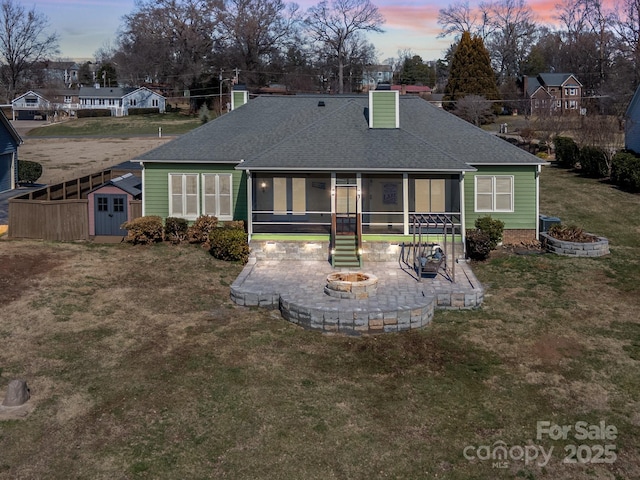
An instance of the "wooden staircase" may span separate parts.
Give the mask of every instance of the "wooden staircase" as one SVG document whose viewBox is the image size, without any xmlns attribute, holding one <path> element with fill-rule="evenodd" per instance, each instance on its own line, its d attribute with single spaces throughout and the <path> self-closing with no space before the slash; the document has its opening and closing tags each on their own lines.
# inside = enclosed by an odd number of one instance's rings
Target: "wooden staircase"
<svg viewBox="0 0 640 480">
<path fill-rule="evenodd" d="M 332 256 L 332 266 L 335 268 L 361 268 L 361 260 L 358 254 L 358 246 L 357 237 L 354 233 L 353 235 L 335 235 L 335 243 L 334 252 Z"/>
</svg>

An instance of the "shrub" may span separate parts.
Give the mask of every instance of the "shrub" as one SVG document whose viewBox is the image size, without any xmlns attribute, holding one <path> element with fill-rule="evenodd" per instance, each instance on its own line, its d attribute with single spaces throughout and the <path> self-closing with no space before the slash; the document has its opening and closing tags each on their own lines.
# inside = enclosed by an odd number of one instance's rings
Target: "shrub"
<svg viewBox="0 0 640 480">
<path fill-rule="evenodd" d="M 31 161 L 23 160 L 18 160 L 18 182 L 32 183 L 36 182 L 41 176 L 43 171 L 42 165 L 40 163 Z"/>
<path fill-rule="evenodd" d="M 620 152 L 615 155 L 612 161 L 611 174 L 611 182 L 623 189 L 632 192 L 640 192 L 640 157 L 630 152 Z"/>
<path fill-rule="evenodd" d="M 76 111 L 77 118 L 101 117 L 108 117 L 112 116 L 110 109 L 81 109 Z"/>
<path fill-rule="evenodd" d="M 220 227 L 212 230 L 209 235 L 210 241 L 210 253 L 217 259 L 229 261 L 237 261 L 246 264 L 248 260 L 250 251 L 248 243 L 248 237 L 244 230 L 236 228 L 228 228 Z"/>
<path fill-rule="evenodd" d="M 228 221 L 224 222 L 221 226 L 224 228 L 230 229 L 234 229 L 245 230 L 244 223 L 245 222 L 241 220 L 237 220 L 235 221 Z"/>
<path fill-rule="evenodd" d="M 163 228 L 161 216 L 143 216 L 122 224 L 121 228 L 128 231 L 125 241 L 135 244 L 149 244 L 162 241 L 163 237 Z"/>
<path fill-rule="evenodd" d="M 554 138 L 556 157 L 559 166 L 566 168 L 574 168 L 579 159 L 579 148 L 572 138 L 558 136 Z"/>
<path fill-rule="evenodd" d="M 580 149 L 579 156 L 580 169 L 583 174 L 595 178 L 609 177 L 609 168 L 605 151 L 602 148 L 590 146 L 586 146 Z"/>
<path fill-rule="evenodd" d="M 187 220 L 180 218 L 172 217 L 168 217 L 165 221 L 164 232 L 165 238 L 175 244 L 183 241 L 187 238 L 188 224 Z"/>
<path fill-rule="evenodd" d="M 548 234 L 549 235 L 559 240 L 571 242 L 588 243 L 598 241 L 596 236 L 586 233 L 582 228 L 572 225 L 553 224 L 549 229 Z"/>
<path fill-rule="evenodd" d="M 204 124 L 211 120 L 212 116 L 211 112 L 210 112 L 206 103 L 204 103 L 200 108 L 198 114 L 200 120 L 202 124 Z"/>
<path fill-rule="evenodd" d="M 188 241 L 191 243 L 207 243 L 209 239 L 209 233 L 217 227 L 218 221 L 216 216 L 200 215 L 196 220 L 192 226 L 188 228 L 187 235 Z"/>
<path fill-rule="evenodd" d="M 475 260 L 483 260 L 487 258 L 492 249 L 490 236 L 486 233 L 480 230 L 466 230 L 466 241 L 467 253 L 469 257 Z"/>
<path fill-rule="evenodd" d="M 159 112 L 159 107 L 150 107 L 146 108 L 129 108 L 127 111 L 128 115 L 137 115 L 158 114 Z"/>
<path fill-rule="evenodd" d="M 490 216 L 476 218 L 475 225 L 476 228 L 489 236 L 490 244 L 490 249 L 492 250 L 496 248 L 499 242 L 501 242 L 503 237 L 504 223 L 500 220 L 494 219 Z"/>
</svg>

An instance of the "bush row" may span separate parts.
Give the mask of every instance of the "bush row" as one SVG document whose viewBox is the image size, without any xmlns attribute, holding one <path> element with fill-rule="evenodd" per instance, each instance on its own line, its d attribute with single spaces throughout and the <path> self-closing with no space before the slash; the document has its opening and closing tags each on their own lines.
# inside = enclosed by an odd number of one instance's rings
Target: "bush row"
<svg viewBox="0 0 640 480">
<path fill-rule="evenodd" d="M 101 117 L 111 117 L 111 109 L 80 109 L 76 111 L 77 118 Z"/>
<path fill-rule="evenodd" d="M 215 216 L 201 215 L 190 227 L 186 219 L 181 218 L 171 217 L 166 218 L 163 226 L 162 217 L 156 216 L 150 216 L 140 217 L 125 223 L 120 227 L 128 231 L 127 241 L 136 244 L 148 244 L 158 242 L 165 240 L 175 244 L 187 241 L 190 243 L 199 243 L 203 244 L 209 242 L 209 232 L 218 226 L 218 220 Z"/>
<path fill-rule="evenodd" d="M 595 178 L 602 178 L 609 177 L 611 166 L 607 154 L 603 148 L 591 146 L 585 146 L 581 148 L 576 144 L 574 140 L 568 137 L 561 137 L 559 136 L 554 138 L 556 158 L 558 165 L 564 168 L 577 169 L 584 175 Z"/>
<path fill-rule="evenodd" d="M 128 115 L 140 115 L 153 114 L 157 114 L 160 112 L 159 107 L 151 108 L 153 107 L 144 108 L 139 107 L 135 108 L 129 108 L 128 111 Z"/>
<path fill-rule="evenodd" d="M 204 245 L 215 258 L 246 263 L 249 255 L 248 235 L 244 232 L 244 221 L 231 221 L 219 226 L 218 219 L 214 216 L 202 215 L 190 226 L 184 218 L 168 217 L 163 224 L 161 216 L 150 216 L 140 217 L 125 223 L 120 227 L 128 231 L 126 241 L 133 244 L 150 244 L 167 240 L 174 244 L 185 242 Z"/>
<path fill-rule="evenodd" d="M 609 177 L 611 182 L 623 189 L 632 192 L 640 192 L 640 156 L 630 151 L 622 151 L 615 154 L 609 164 L 606 153 L 602 148 L 587 146 L 581 148 L 569 137 L 556 137 L 554 141 L 558 165 L 565 168 L 579 168 L 582 173 L 590 177 L 599 178 Z"/>
</svg>

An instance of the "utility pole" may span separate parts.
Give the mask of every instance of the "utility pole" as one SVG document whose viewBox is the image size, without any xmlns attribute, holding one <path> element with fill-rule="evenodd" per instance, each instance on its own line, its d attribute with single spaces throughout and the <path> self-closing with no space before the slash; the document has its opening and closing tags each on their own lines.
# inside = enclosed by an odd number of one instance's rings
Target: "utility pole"
<svg viewBox="0 0 640 480">
<path fill-rule="evenodd" d="M 223 115 L 222 114 L 222 99 L 223 95 L 222 91 L 223 85 L 223 71 L 221 68 L 219 76 L 219 116 Z"/>
</svg>

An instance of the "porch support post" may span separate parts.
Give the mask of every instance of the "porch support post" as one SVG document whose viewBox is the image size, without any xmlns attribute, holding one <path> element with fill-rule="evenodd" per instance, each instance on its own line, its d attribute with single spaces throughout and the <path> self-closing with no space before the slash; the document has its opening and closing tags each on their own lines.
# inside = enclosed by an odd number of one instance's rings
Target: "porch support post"
<svg viewBox="0 0 640 480">
<path fill-rule="evenodd" d="M 409 184 L 408 173 L 404 172 L 403 175 L 403 225 L 403 235 L 409 235 Z"/>
<path fill-rule="evenodd" d="M 337 226 L 336 223 L 337 222 L 336 217 L 336 173 L 331 171 L 331 184 L 330 188 L 331 206 L 331 222 L 330 245 L 330 252 L 332 265 L 333 267 L 335 248 L 335 239 Z"/>
<path fill-rule="evenodd" d="M 142 216 L 145 216 L 146 212 L 146 201 L 147 195 L 145 191 L 146 184 L 145 177 L 145 173 L 144 162 L 139 162 L 141 166 L 142 170 L 141 180 L 142 186 L 142 207 L 141 212 Z M 79 186 L 78 189 L 80 188 Z"/>
<path fill-rule="evenodd" d="M 536 240 L 539 240 L 539 232 L 540 234 L 539 227 L 540 223 L 539 220 L 540 216 L 539 205 L 540 196 L 539 195 L 540 192 L 539 187 L 539 180 L 541 172 L 541 165 L 537 165 L 535 174 L 536 192 L 536 207 L 535 222 Z"/>
<path fill-rule="evenodd" d="M 459 176 L 460 192 L 460 216 L 461 230 L 462 248 L 465 260 L 466 258 L 466 244 L 465 221 L 465 173 L 466 172 L 462 171 Z"/>
<path fill-rule="evenodd" d="M 252 218 L 252 210 L 253 206 L 252 202 L 253 194 L 253 186 L 252 175 L 250 170 L 246 170 L 247 180 L 247 225 L 248 239 L 250 242 L 253 231 Z"/>
</svg>

